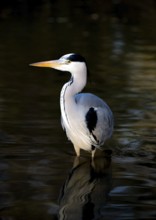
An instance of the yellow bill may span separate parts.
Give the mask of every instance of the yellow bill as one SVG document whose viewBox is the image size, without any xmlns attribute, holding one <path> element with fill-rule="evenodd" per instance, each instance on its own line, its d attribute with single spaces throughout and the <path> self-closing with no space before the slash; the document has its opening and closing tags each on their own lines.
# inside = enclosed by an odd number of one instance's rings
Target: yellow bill
<svg viewBox="0 0 156 220">
<path fill-rule="evenodd" d="M 46 61 L 38 62 L 30 64 L 30 66 L 41 67 L 55 68 L 59 68 L 61 66 L 61 62 L 58 61 L 60 60 L 54 60 L 50 61 Z"/>
</svg>

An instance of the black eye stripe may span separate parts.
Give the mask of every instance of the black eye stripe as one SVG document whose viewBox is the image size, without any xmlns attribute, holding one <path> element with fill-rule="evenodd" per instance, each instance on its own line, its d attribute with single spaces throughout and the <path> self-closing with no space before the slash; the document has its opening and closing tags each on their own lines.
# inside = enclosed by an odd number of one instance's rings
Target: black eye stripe
<svg viewBox="0 0 156 220">
<path fill-rule="evenodd" d="M 85 58 L 78 54 L 71 54 L 68 58 L 69 61 L 80 62 L 86 62 Z"/>
</svg>

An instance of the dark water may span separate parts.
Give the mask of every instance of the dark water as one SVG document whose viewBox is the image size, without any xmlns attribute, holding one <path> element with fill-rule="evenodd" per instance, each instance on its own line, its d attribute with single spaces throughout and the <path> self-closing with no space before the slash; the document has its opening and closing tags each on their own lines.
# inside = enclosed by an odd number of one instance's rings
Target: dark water
<svg viewBox="0 0 156 220">
<path fill-rule="evenodd" d="M 143 219 L 156 219 L 156 61 L 156 33 L 155 22 L 142 20 L 137 24 L 121 22 L 109 16 L 99 18 L 98 14 L 94 14 L 87 19 L 83 17 L 72 20 L 70 16 L 50 17 L 47 5 L 30 19 L 24 17 L 3 19 L 0 22 L 0 218 L 5 220 L 24 219 L 57 219 L 78 220 L 83 219 L 87 220 L 96 219 L 100 220 Z M 79 162 L 76 158 L 72 144 L 68 142 L 62 130 L 60 123 L 59 94 L 62 86 L 69 76 L 64 73 L 53 70 L 32 68 L 27 65 L 33 62 L 58 58 L 62 55 L 71 52 L 78 52 L 86 57 L 91 73 L 91 77 L 85 91 L 93 92 L 107 101 L 114 113 L 115 119 L 115 128 L 112 140 L 106 144 L 106 149 L 113 149 L 112 157 L 104 157 L 100 152 L 94 162 L 90 162 L 90 154 L 83 152 Z"/>
</svg>

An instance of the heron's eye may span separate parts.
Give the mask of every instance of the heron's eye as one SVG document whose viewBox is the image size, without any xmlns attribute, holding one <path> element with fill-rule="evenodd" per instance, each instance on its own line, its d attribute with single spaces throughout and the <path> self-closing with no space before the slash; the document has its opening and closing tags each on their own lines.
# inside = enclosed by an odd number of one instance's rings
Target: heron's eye
<svg viewBox="0 0 156 220">
<path fill-rule="evenodd" d="M 65 64 L 68 64 L 72 62 L 69 60 L 67 60 L 66 59 Z"/>
</svg>

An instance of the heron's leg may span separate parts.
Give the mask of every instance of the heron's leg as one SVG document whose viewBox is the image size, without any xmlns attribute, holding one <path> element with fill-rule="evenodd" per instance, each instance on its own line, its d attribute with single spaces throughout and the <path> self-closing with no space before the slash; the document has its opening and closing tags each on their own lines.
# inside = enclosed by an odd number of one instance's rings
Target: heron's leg
<svg viewBox="0 0 156 220">
<path fill-rule="evenodd" d="M 74 145 L 74 147 L 77 157 L 81 156 L 80 155 L 80 148 L 79 147 Z"/>
<path fill-rule="evenodd" d="M 94 158 L 96 150 L 96 148 L 92 150 L 91 153 L 91 164 L 94 169 L 95 169 L 95 165 Z"/>
<path fill-rule="evenodd" d="M 93 160 L 96 150 L 96 149 L 97 148 L 93 149 L 91 153 L 91 154 Z"/>
</svg>

